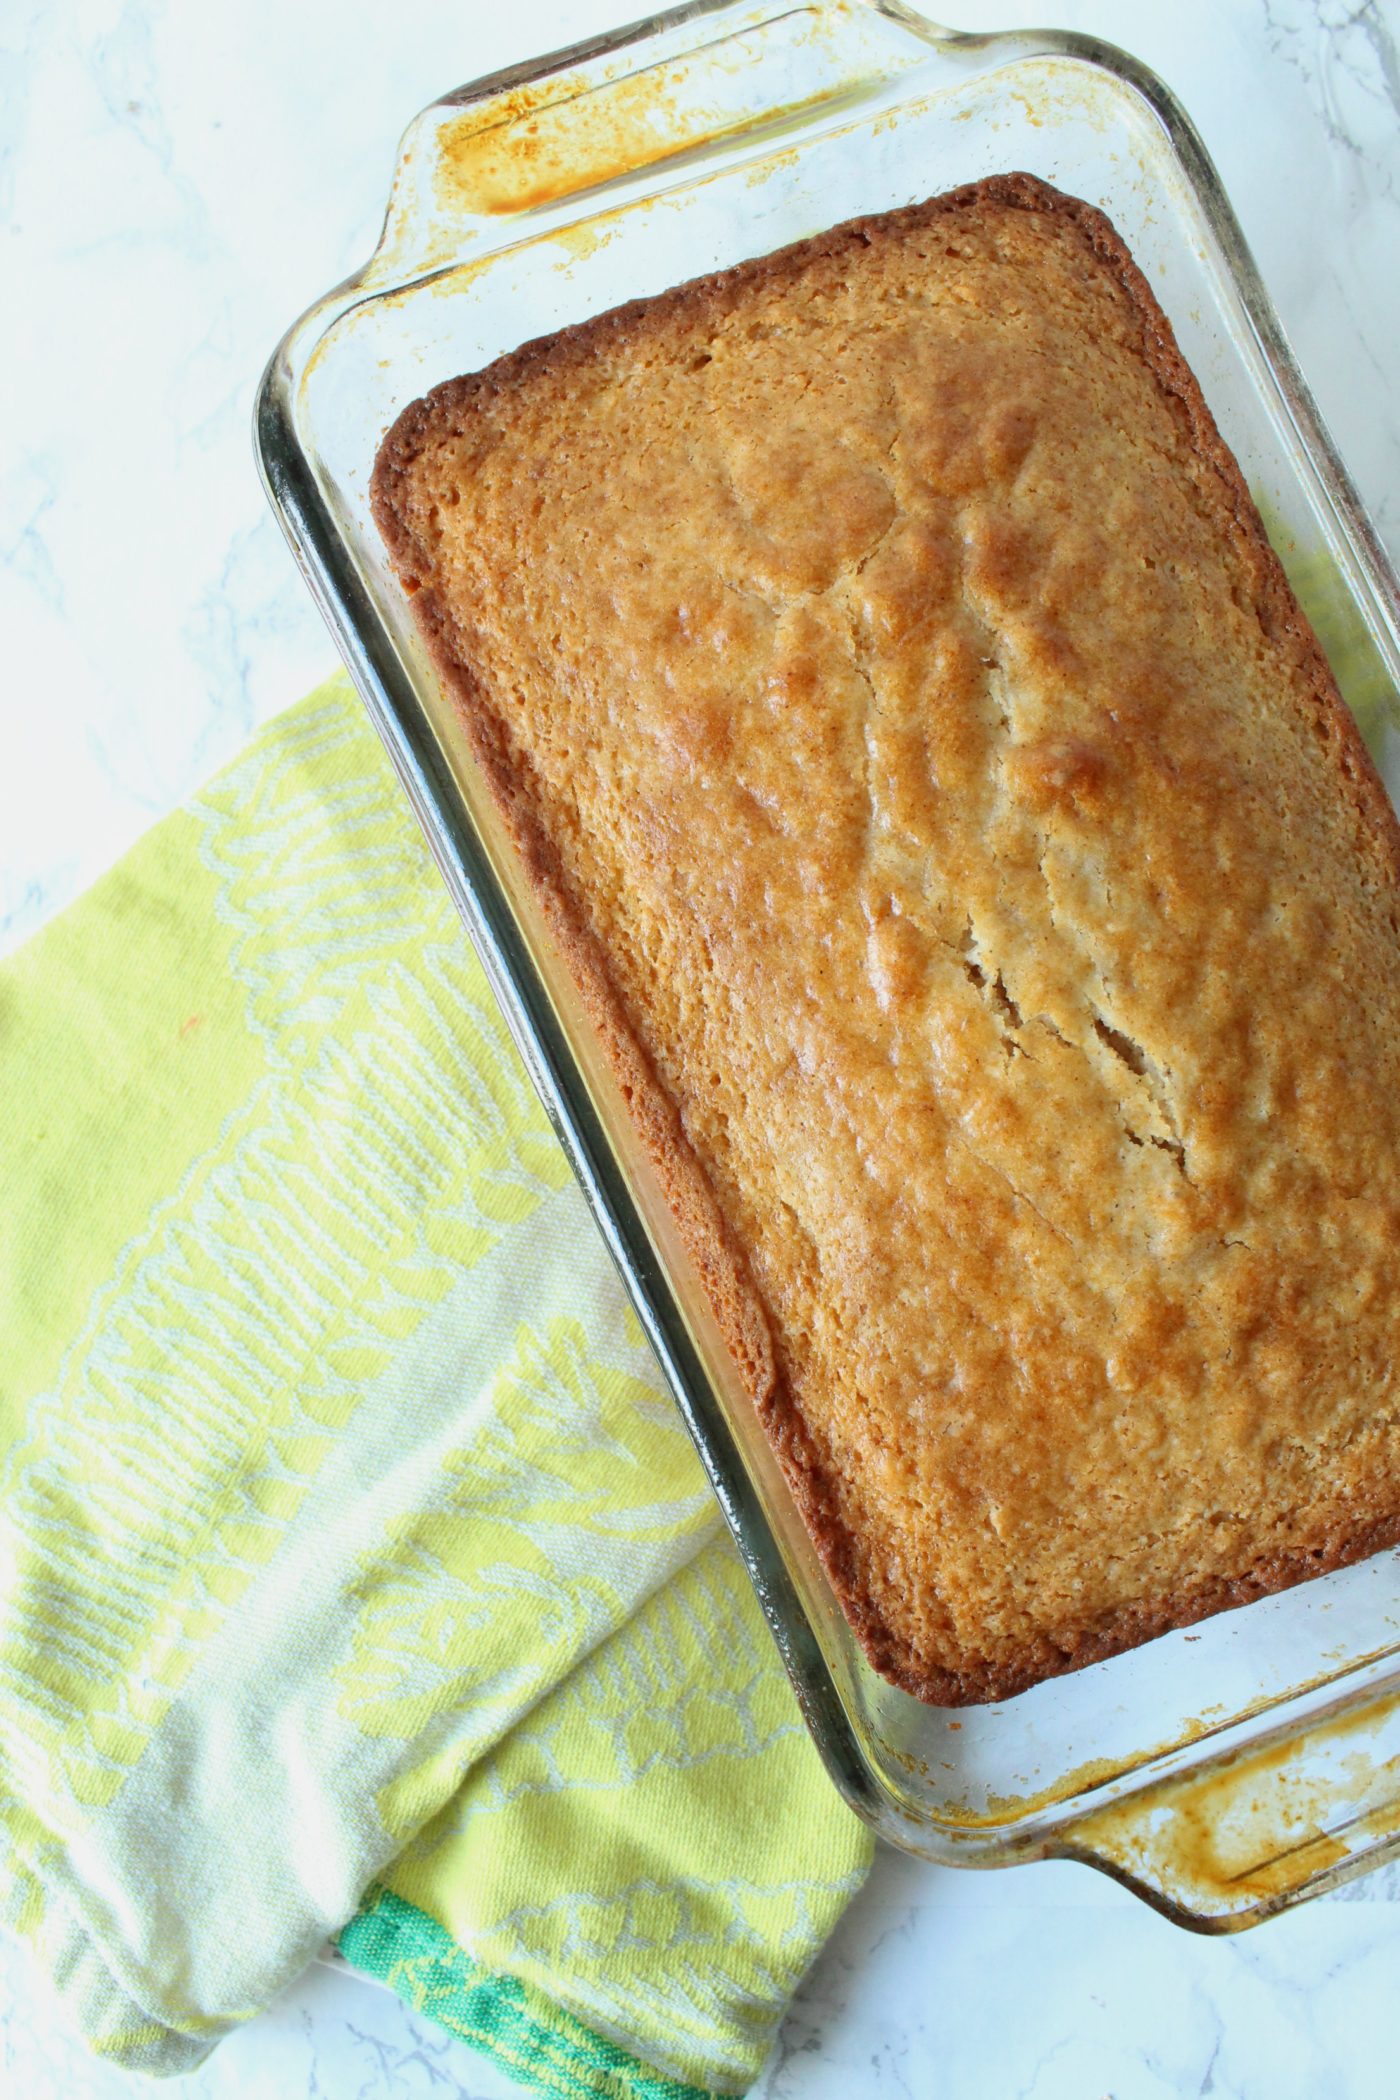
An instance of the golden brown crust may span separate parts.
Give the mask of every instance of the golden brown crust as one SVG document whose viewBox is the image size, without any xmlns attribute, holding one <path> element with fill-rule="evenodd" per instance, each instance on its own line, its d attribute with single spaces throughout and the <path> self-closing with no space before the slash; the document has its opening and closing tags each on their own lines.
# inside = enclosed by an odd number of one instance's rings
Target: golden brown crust
<svg viewBox="0 0 1400 2100">
<path fill-rule="evenodd" d="M 1214 529 L 1218 512 L 1238 568 L 1231 574 L 1234 604 L 1242 614 L 1232 645 L 1247 656 L 1259 635 L 1271 670 L 1310 716 L 1311 731 L 1325 757 L 1328 779 L 1340 786 L 1352 810 L 1351 842 L 1360 893 L 1355 922 L 1372 933 L 1387 925 L 1393 938 L 1400 890 L 1400 827 L 1270 546 L 1233 457 L 1220 436 L 1154 296 L 1103 214 L 1026 176 L 997 178 L 874 220 L 851 222 L 813 240 L 664 295 L 641 301 L 516 351 L 482 373 L 450 382 L 411 406 L 383 440 L 372 481 L 374 513 L 415 608 L 431 653 L 459 706 L 477 757 L 542 902 L 673 1206 L 687 1245 L 835 1588 L 873 1666 L 918 1697 L 939 1704 L 964 1704 L 1011 1694 L 1060 1671 L 1095 1661 L 1179 1626 L 1380 1549 L 1400 1538 L 1400 1485 L 1393 1450 L 1390 1387 L 1378 1394 L 1370 1414 L 1331 1401 L 1325 1436 L 1319 1432 L 1322 1471 L 1314 1502 L 1304 1510 L 1273 1509 L 1245 1552 L 1218 1544 L 1231 1511 L 1201 1512 L 1189 1520 L 1198 1530 L 1183 1537 L 1200 1537 L 1200 1566 L 1184 1548 L 1171 1561 L 1175 1577 L 1166 1591 L 1133 1595 L 1131 1579 L 1115 1569 L 1113 1589 L 1096 1600 L 1083 1594 L 1092 1559 L 1077 1545 L 1065 1564 L 1080 1570 L 1064 1593 L 1081 1603 L 1053 1608 L 1037 1623 L 1036 1601 L 1021 1594 L 1007 1604 L 1002 1632 L 989 1637 L 985 1653 L 966 1637 L 982 1577 L 974 1523 L 1023 1520 L 1042 1569 L 1057 1570 L 1044 1494 L 1030 1494 L 1022 1481 L 998 1504 L 979 1481 L 980 1504 L 959 1461 L 941 1473 L 920 1473 L 901 1450 L 887 1451 L 885 1438 L 904 1434 L 908 1419 L 922 1420 L 916 1380 L 914 1393 L 869 1416 L 880 1459 L 897 1484 L 873 1503 L 912 1513 L 906 1538 L 865 1523 L 855 1533 L 842 1500 L 864 1491 L 851 1472 L 860 1462 L 839 1404 L 816 1436 L 794 1388 L 795 1375 L 821 1400 L 810 1350 L 805 1357 L 785 1326 L 775 1354 L 772 1309 L 752 1272 L 756 1254 L 773 1286 L 772 1250 L 758 1245 L 751 1218 L 746 1232 L 734 1229 L 734 1192 L 724 1202 L 716 1192 L 713 1176 L 722 1171 L 726 1127 L 707 1120 L 692 1096 L 685 1114 L 642 1041 L 636 962 L 625 964 L 602 940 L 579 885 L 588 842 L 565 832 L 576 820 L 565 779 L 542 744 L 532 757 L 525 733 L 510 717 L 509 679 L 519 668 L 502 643 L 498 611 L 473 630 L 475 613 L 462 576 L 450 569 L 443 550 L 459 553 L 458 540 L 441 532 L 425 486 L 434 473 L 452 503 L 469 482 L 465 447 L 504 444 L 527 419 L 529 402 L 552 389 L 566 400 L 571 382 L 585 389 L 599 370 L 630 374 L 645 362 L 659 340 L 671 355 L 693 337 L 698 348 L 724 327 L 741 328 L 746 314 L 769 314 L 794 286 L 815 283 L 833 300 L 843 287 L 839 266 L 849 261 L 854 272 L 878 252 L 893 253 L 945 221 L 979 234 L 1004 222 L 1007 214 L 1031 214 L 1075 231 L 1106 281 L 1119 288 L 1116 306 L 1106 292 L 1101 319 L 1108 319 L 1150 373 L 1183 438 L 1183 455 L 1200 465 L 1183 516 L 1195 505 Z M 1152 1135 L 1126 1129 L 1126 1139 L 1160 1174 L 1171 1176 L 1168 1155 L 1188 1187 L 1153 1184 L 1138 1206 L 1150 1229 L 1210 1281 L 1212 1315 L 1226 1341 L 1267 1354 L 1258 1337 L 1266 1331 L 1294 1351 L 1287 1359 L 1298 1376 L 1324 1380 L 1337 1351 L 1326 1357 L 1309 1324 L 1306 1247 L 1289 1263 L 1251 1254 L 1249 1274 L 1240 1280 L 1225 1251 L 1244 1246 L 1240 1189 L 1245 1184 L 1223 1168 L 1210 1171 L 1222 1157 L 1231 1119 L 1241 1116 L 1240 1091 L 1207 1073 L 1196 1082 L 1204 1164 L 1190 1181 L 1172 1102 L 1160 1099 L 1163 1078 L 1150 1058 L 1145 1081 L 1141 1051 L 1111 1020 L 1096 1018 L 1093 1029 L 1110 1065 L 1115 1057 L 1135 1076 L 1122 1082 L 1139 1121 L 1151 1124 Z M 1116 772 L 1135 762 L 1177 782 L 1187 761 L 1125 672 L 1128 728 L 1139 731 L 1131 761 L 1099 737 L 1012 738 L 998 760 L 1027 809 L 1048 813 L 1039 837 L 1051 839 L 1051 823 L 1110 806 Z M 1181 1340 L 1191 1321 L 1185 1283 L 1174 1292 L 1143 1290 L 1140 1309 L 1130 1297 L 1107 1315 L 1106 1350 L 1115 1350 L 1114 1320 L 1141 1328 L 1121 1352 L 1131 1375 L 1106 1354 L 1101 1367 L 1060 1347 L 1065 1365 L 1050 1408 L 1072 1425 L 1083 1415 L 1075 1378 L 1098 1379 L 1106 1405 L 1125 1392 L 1146 1408 L 1143 1362 L 1166 1365 L 1176 1375 L 1188 1428 L 1204 1374 Z M 1082 1280 L 1049 1274 L 1046 1290 L 1059 1290 L 1052 1318 L 1040 1285 L 1044 1240 L 1025 1240 L 1035 1288 L 1022 1288 L 1021 1300 L 1009 1307 L 1032 1338 L 1002 1364 L 986 1350 L 968 1360 L 987 1378 L 986 1393 L 1003 1392 L 1026 1410 L 1026 1429 L 1040 1422 L 1039 1401 L 1017 1400 L 1022 1363 L 1045 1375 L 1056 1363 L 1054 1321 L 1077 1344 L 1086 1330 L 1061 1316 Z M 918 1539 L 918 1517 L 933 1488 L 949 1498 L 935 1507 L 934 1529 L 949 1522 L 948 1510 L 973 1511 L 960 1562 L 969 1600 L 961 1605 L 963 1626 L 953 1623 L 953 1591 L 940 1595 L 937 1580 L 925 1575 L 905 1612 L 911 1586 L 905 1570 L 929 1544 Z M 484 537 L 500 534 L 493 578 L 517 562 L 544 559 L 552 542 L 539 514 L 548 498 L 543 488 L 534 510 L 519 491 L 483 498 L 477 527 Z M 1024 579 L 1024 551 L 1001 531 L 995 513 L 959 512 L 976 536 L 984 601 L 1009 606 Z M 1397 1212 L 1388 1181 L 1365 1182 L 1355 1167 L 1355 1146 L 1337 1153 L 1355 1186 L 1345 1200 L 1370 1203 L 1370 1236 L 1362 1252 L 1394 1249 Z M 1053 690 L 1065 663 L 1076 667 L 1071 622 L 1040 617 L 1031 625 L 1038 653 L 1033 660 L 1040 686 Z M 889 999 L 896 1018 L 914 1010 L 900 974 L 909 975 L 900 922 L 872 927 L 872 942 L 885 933 L 893 936 L 873 979 Z M 1011 1068 L 1023 1053 L 1025 1023 L 998 970 L 993 985 L 981 966 L 979 947 L 959 964 L 986 1000 L 1001 1002 L 1014 1019 L 1002 1031 Z M 1258 1417 L 1264 1385 L 1240 1383 L 1219 1390 L 1243 1423 L 1232 1446 L 1253 1465 L 1261 1442 Z M 571 540 L 552 585 L 556 614 L 568 617 L 575 600 L 586 620 L 599 619 L 600 601 L 578 582 L 579 547 Z M 1001 447 L 1010 466 L 983 464 L 982 475 L 1018 472 L 1022 405 L 1010 395 L 995 427 L 983 423 L 983 451 Z M 697 728 L 684 716 L 686 764 L 706 764 L 707 738 L 728 738 L 702 693 L 697 697 Z M 862 576 L 897 523 L 878 511 L 878 497 L 856 489 L 851 501 L 873 505 L 866 535 L 871 550 L 842 576 Z M 1032 1214 L 1031 1231 L 1067 1236 L 1021 1190 L 1013 1188 L 1013 1217 L 1018 1231 Z M 982 1178 L 975 1185 L 949 1183 L 949 1202 L 985 1201 L 989 1173 L 1007 1178 L 1003 1169 L 974 1160 Z M 1093 1418 L 1094 1464 L 1112 1488 L 1110 1419 Z M 633 839 L 632 864 L 641 875 L 667 865 L 664 849 Z M 975 1093 L 956 1097 L 1006 1119 L 1020 1112 L 1007 1088 L 989 1102 Z M 1386 953 L 1381 990 L 1387 1013 L 1396 1005 L 1394 943 Z M 1104 1212 L 1067 1202 L 1062 1216 L 1107 1231 Z M 968 1265 L 979 1305 L 989 1289 L 987 1262 Z M 1049 1011 L 1030 1017 L 1068 1049 Z M 788 1262 L 797 1262 L 803 1249 L 796 1227 L 785 1244 Z M 1291 1414 L 1285 1450 L 1306 1442 Z M 986 392 L 995 407 L 999 373 L 990 366 Z M 1267 1166 L 1281 1187 L 1291 1188 L 1277 1158 Z M 700 1132 L 708 1148 L 709 1168 L 700 1160 L 693 1134 Z M 983 1532 L 991 1559 L 999 1551 L 1000 1533 Z M 790 615 L 811 592 L 780 600 Z M 898 1216 L 898 1192 L 879 1214 L 887 1219 Z M 1306 760 L 1289 759 L 1307 790 Z M 1216 1348 L 1214 1376 L 1233 1350 Z M 575 657 L 561 660 L 569 676 L 581 676 Z M 986 258 L 972 253 L 968 283 Z M 1076 1045 L 1082 1093 L 1085 1051 Z M 1345 1098 L 1348 1112 L 1356 1114 L 1356 1088 Z M 713 917 L 699 936 L 703 944 L 715 931 Z M 1245 1024 L 1227 1008 L 1225 1019 L 1232 1028 Z M 1170 1471 L 1171 1454 L 1149 1461 Z M 1361 1451 L 1376 1454 L 1374 1465 L 1361 1465 Z M 1238 795 L 1245 776 L 1237 770 L 1232 789 Z M 1148 1103 L 1135 1083 L 1157 1091 Z M 949 1304 L 956 1311 L 961 1302 L 951 1284 Z M 608 633 L 600 626 L 595 647 L 606 645 Z M 757 597 L 747 584 L 724 587 Z M 547 656 L 530 659 L 534 677 Z M 801 1295 L 786 1301 L 789 1321 Z M 790 717 L 802 727 L 801 701 Z M 1202 1249 L 1214 1249 L 1208 1272 Z M 1309 807 L 1299 820 L 1311 823 L 1315 814 Z M 857 1314 L 865 1312 L 861 1298 L 852 1299 Z M 538 467 L 542 482 L 548 478 L 547 462 Z M 1319 832 L 1328 851 L 1340 850 Z M 675 910 L 691 908 L 679 895 Z M 1134 1173 L 1146 1171 L 1131 1155 Z"/>
</svg>

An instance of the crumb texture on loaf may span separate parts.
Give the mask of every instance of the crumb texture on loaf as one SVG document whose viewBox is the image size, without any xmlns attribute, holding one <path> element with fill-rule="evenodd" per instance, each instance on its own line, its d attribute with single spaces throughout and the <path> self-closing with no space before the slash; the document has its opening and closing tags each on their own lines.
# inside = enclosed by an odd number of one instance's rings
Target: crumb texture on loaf
<svg viewBox="0 0 1400 2100">
<path fill-rule="evenodd" d="M 1400 1234 L 1400 958 L 1395 820 L 1166 323 L 1106 220 L 1028 178 L 1010 177 L 848 228 L 539 343 L 407 410 L 379 454 L 375 508 L 427 636 L 674 1184 L 741 1359 L 847 1608 L 875 1664 L 925 1698 L 993 1697 L 1393 1540 L 1400 1506 L 1395 1394 Z"/>
</svg>

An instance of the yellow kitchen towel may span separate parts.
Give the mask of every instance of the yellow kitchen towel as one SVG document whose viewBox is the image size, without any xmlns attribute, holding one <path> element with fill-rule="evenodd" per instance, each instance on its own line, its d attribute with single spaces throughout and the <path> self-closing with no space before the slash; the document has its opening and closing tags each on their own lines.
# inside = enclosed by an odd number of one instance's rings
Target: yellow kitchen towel
<svg viewBox="0 0 1400 2100">
<path fill-rule="evenodd" d="M 644 2100 L 742 2090 L 758 2070 L 787 1998 L 867 1869 L 870 1841 L 823 1774 L 700 1468 L 385 760 L 345 680 L 337 679 L 272 724 L 233 766 L 0 970 L 0 1466 L 0 1914 L 37 1955 L 95 2048 L 148 2072 L 186 2071 L 339 1932 L 343 1951 L 542 2091 Z"/>
</svg>

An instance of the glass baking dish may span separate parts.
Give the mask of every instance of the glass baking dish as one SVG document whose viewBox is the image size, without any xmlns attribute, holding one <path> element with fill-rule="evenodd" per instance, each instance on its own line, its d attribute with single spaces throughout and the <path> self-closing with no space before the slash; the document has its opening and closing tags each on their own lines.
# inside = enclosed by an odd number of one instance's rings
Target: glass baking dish
<svg viewBox="0 0 1400 2100">
<path fill-rule="evenodd" d="M 1110 1872 L 1181 1923 L 1212 1931 L 1243 1926 L 1400 1851 L 1400 1556 L 1387 1554 L 992 1706 L 949 1712 L 923 1706 L 872 1673 L 835 1602 L 768 1446 L 715 1334 L 656 1187 L 388 568 L 367 504 L 369 477 L 381 433 L 411 398 L 540 334 L 863 213 L 899 206 L 987 174 L 1023 168 L 1105 208 L 1154 283 L 1393 791 L 1400 782 L 1400 590 L 1313 407 L 1205 151 L 1170 92 L 1132 59 L 1089 38 L 1046 32 L 965 36 L 924 21 L 893 0 L 704 0 L 447 95 L 417 118 L 403 138 L 381 244 L 366 268 L 299 319 L 272 357 L 257 400 L 256 441 L 269 495 L 408 793 L 697 1443 L 832 1779 L 882 1836 L 941 1862 L 983 1866 L 1071 1856 Z"/>
</svg>

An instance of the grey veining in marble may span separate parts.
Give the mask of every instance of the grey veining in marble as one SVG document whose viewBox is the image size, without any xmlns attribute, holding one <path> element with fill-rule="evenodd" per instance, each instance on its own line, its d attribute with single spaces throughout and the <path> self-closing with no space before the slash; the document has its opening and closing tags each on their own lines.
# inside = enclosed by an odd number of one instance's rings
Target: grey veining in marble
<svg viewBox="0 0 1400 2100">
<path fill-rule="evenodd" d="M 0 732 L 0 947 L 38 926 L 240 745 L 251 726 L 330 670 L 334 653 L 265 508 L 251 460 L 247 421 L 261 363 L 288 320 L 373 246 L 398 129 L 449 84 L 605 27 L 644 0 L 422 0 L 410 11 L 371 0 L 9 0 L 0 10 L 0 232 L 7 294 L 0 336 Z M 1158 2100 L 1188 2094 L 1243 2100 L 1388 2100 L 1400 2087 L 1400 1907 L 1391 1875 L 1233 1941 L 1190 1939 L 1087 1871 L 1066 1866 L 962 1877 L 887 1854 L 792 2009 L 761 2100 Z M 934 10 L 968 28 L 1055 21 L 1125 43 L 1179 91 L 1215 157 L 1321 406 L 1392 551 L 1400 536 L 1400 5 L 1382 0 L 946 0 Z M 497 2100 L 515 2087 L 364 1979 L 318 1966 L 185 2082 L 190 2100 Z M 24 1954 L 0 1943 L 0 2091 L 34 2100 L 106 2100 L 131 2086 L 68 2040 Z"/>
</svg>

